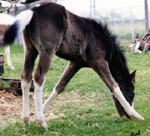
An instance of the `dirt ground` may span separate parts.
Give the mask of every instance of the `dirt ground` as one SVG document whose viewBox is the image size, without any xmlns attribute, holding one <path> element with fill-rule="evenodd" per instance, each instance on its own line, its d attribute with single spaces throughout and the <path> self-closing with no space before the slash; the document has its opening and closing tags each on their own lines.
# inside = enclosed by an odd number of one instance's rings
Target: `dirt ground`
<svg viewBox="0 0 150 136">
<path fill-rule="evenodd" d="M 9 93 L 5 91 L 0 91 L 0 126 L 4 126 L 8 124 L 9 123 L 14 123 L 18 121 L 23 121 L 21 120 L 22 106 L 22 96 L 16 96 L 12 93 Z M 35 120 L 34 111 L 34 106 L 33 93 L 31 93 L 30 96 L 30 107 L 31 111 L 30 120 L 33 121 Z M 53 113 L 49 112 L 48 111 L 46 115 L 45 113 L 45 116 L 46 120 L 51 119 L 58 118 L 56 117 L 64 116 L 63 114 L 55 115 Z M 45 94 L 44 97 L 48 98 L 48 94 Z M 60 104 L 59 105 L 60 107 Z"/>
<path fill-rule="evenodd" d="M 0 91 L 0 126 L 4 126 L 9 122 L 14 122 L 14 116 L 16 121 L 16 119 L 18 120 L 20 115 L 21 107 L 21 97 L 15 96 L 11 93 L 9 93 L 5 91 Z"/>
<path fill-rule="evenodd" d="M 58 96 L 57 97 L 53 103 L 50 106 L 48 110 L 45 115 L 45 119 L 48 120 L 57 118 L 66 116 L 61 112 L 62 107 L 65 107 L 67 110 L 68 104 L 70 108 L 71 107 L 75 107 L 83 109 L 83 108 L 87 108 L 87 104 L 88 102 L 88 107 L 92 107 L 95 106 L 93 100 L 94 102 L 95 98 L 102 99 L 102 96 L 98 96 L 101 94 L 95 93 L 88 95 L 83 95 L 74 91 L 70 91 L 72 92 L 66 92 Z M 7 125 L 9 123 L 14 123 L 18 121 L 21 122 L 22 104 L 22 96 L 16 96 L 11 93 L 9 93 L 5 91 L 0 91 L 0 128 L 1 126 L 3 127 Z M 30 93 L 30 107 L 31 113 L 30 119 L 31 121 L 35 121 L 34 110 L 34 104 L 33 93 Z M 47 99 L 50 94 L 44 92 L 43 94 L 43 98 L 44 100 Z"/>
</svg>

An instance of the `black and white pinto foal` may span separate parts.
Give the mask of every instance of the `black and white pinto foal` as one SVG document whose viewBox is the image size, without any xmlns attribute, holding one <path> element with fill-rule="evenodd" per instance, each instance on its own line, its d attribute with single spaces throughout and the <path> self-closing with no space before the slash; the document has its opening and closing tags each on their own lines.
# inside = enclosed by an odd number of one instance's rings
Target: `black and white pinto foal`
<svg viewBox="0 0 150 136">
<path fill-rule="evenodd" d="M 3 44 L 2 39 L 3 36 L 5 32 L 8 28 L 8 27 L 14 23 L 15 22 L 15 18 L 12 16 L 2 13 L 0 13 L 0 44 Z M 4 50 L 6 57 L 7 63 L 9 68 L 13 70 L 14 69 L 14 65 L 13 67 L 10 56 L 10 47 L 9 46 L 5 46 Z"/>
<path fill-rule="evenodd" d="M 126 62 L 126 60 L 116 41 L 115 37 L 110 33 L 107 27 L 91 19 L 80 17 L 72 13 L 67 10 L 62 6 L 58 4 L 52 3 L 44 3 L 31 9 L 32 10 L 27 10 L 21 13 L 16 17 L 16 22 L 6 31 L 4 39 L 4 43 L 7 44 L 13 42 L 18 33 L 23 32 L 24 38 L 24 49 L 25 59 L 24 68 L 21 74 L 23 95 L 23 114 L 22 116 L 25 124 L 29 123 L 29 89 L 31 84 L 33 67 L 38 54 L 39 56 L 39 62 L 35 71 L 34 76 L 34 83 L 35 91 L 34 89 L 35 99 L 35 113 L 37 121 L 42 127 L 47 128 L 43 113 L 47 110 L 50 103 L 54 100 L 56 96 L 62 92 L 67 84 L 70 80 L 80 68 L 87 67 L 92 68 L 101 78 L 112 93 L 115 104 L 118 112 L 120 116 L 125 116 L 131 118 L 143 120 L 144 119 L 140 114 L 136 112 L 132 106 L 134 97 L 134 87 L 132 83 L 132 79 L 134 74 L 130 74 Z M 55 54 L 60 57 L 66 59 L 70 61 L 65 70 L 62 76 L 56 85 L 51 94 L 44 104 L 42 104 L 42 91 L 46 77 L 46 74 L 49 70 L 52 59 Z"/>
</svg>

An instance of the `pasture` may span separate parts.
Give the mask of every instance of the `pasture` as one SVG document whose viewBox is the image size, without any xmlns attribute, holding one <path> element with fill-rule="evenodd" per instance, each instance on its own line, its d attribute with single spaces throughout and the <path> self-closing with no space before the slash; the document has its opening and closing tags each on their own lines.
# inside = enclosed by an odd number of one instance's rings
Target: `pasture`
<svg viewBox="0 0 150 136">
<path fill-rule="evenodd" d="M 137 69 L 136 81 L 135 86 L 135 93 L 134 106 L 137 112 L 144 116 L 145 120 L 144 121 L 132 120 L 121 118 L 118 115 L 115 108 L 110 91 L 106 87 L 99 77 L 97 76 L 95 72 L 90 69 L 85 68 L 79 71 L 71 81 L 66 88 L 64 92 L 57 97 L 49 107 L 49 111 L 45 115 L 46 122 L 48 123 L 48 129 L 47 131 L 39 127 L 34 121 L 35 118 L 33 114 L 31 117 L 31 124 L 25 128 L 20 118 L 21 110 L 21 97 L 9 95 L 13 97 L 7 98 L 9 93 L 5 99 L 0 94 L 0 99 L 4 99 L 7 100 L 7 105 L 10 105 L 12 107 L 6 106 L 6 109 L 0 109 L 0 136 L 66 136 L 128 136 L 138 134 L 142 136 L 150 136 L 150 74 L 150 53 L 140 54 L 133 54 L 127 51 L 125 54 L 127 58 L 130 71 L 131 72 L 136 69 Z M 43 96 L 45 100 L 52 90 L 56 82 L 57 82 L 67 63 L 68 62 L 56 57 L 55 58 L 52 65 L 48 73 L 46 83 L 44 89 Z M 5 63 L 5 73 L 3 77 L 19 78 L 23 65 L 23 47 L 18 45 L 11 46 L 11 56 L 12 62 L 16 69 L 13 71 L 8 69 Z M 33 95 L 32 92 L 30 96 L 31 100 L 31 110 L 34 114 L 33 99 Z M 3 49 L 0 49 L 0 52 L 3 52 Z"/>
</svg>

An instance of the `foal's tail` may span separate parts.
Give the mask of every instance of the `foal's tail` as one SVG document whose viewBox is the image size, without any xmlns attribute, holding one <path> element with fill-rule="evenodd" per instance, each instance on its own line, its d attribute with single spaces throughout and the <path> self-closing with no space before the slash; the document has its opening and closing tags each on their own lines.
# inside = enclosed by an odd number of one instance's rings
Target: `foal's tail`
<svg viewBox="0 0 150 136">
<path fill-rule="evenodd" d="M 13 43 L 18 35 L 19 34 L 21 33 L 30 22 L 33 16 L 33 11 L 31 10 L 27 10 L 20 13 L 20 14 L 16 16 L 16 20 L 8 29 L 5 33 L 4 36 L 3 41 L 3 45 L 5 46 L 9 44 Z"/>
</svg>

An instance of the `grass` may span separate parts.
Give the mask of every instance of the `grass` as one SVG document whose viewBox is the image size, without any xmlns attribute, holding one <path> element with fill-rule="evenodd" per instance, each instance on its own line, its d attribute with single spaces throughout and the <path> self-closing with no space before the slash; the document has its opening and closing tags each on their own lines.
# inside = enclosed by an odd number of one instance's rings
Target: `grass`
<svg viewBox="0 0 150 136">
<path fill-rule="evenodd" d="M 111 94 L 99 77 L 90 69 L 85 68 L 79 71 L 74 77 L 68 85 L 65 90 L 52 104 L 50 113 L 45 116 L 49 116 L 51 112 L 55 115 L 63 115 L 52 119 L 47 119 L 48 127 L 47 131 L 39 127 L 35 122 L 31 121 L 31 124 L 25 128 L 22 122 L 10 123 L 4 126 L 0 126 L 0 136 L 106 136 L 104 135 L 113 136 L 129 136 L 134 133 L 138 133 L 142 136 L 150 136 L 150 106 L 149 102 L 150 94 L 150 87 L 149 83 L 150 79 L 150 65 L 149 61 L 150 55 L 149 53 L 141 54 L 133 54 L 127 51 L 125 55 L 126 55 L 128 62 L 129 67 L 131 72 L 137 68 L 137 73 L 135 87 L 135 94 L 136 94 L 134 102 L 135 108 L 139 113 L 143 115 L 145 119 L 144 121 L 132 120 L 125 119 L 119 118 L 112 100 Z M 58 80 L 66 65 L 67 65 L 67 61 L 55 57 L 52 65 L 48 73 L 47 78 L 44 89 L 44 94 L 51 92 L 55 84 Z M 5 69 L 5 73 L 3 77 L 19 78 L 23 65 L 23 47 L 15 45 L 11 47 L 12 61 L 16 69 L 13 71 L 8 69 L 7 65 L 4 64 Z M 1 48 L 0 52 L 4 52 Z"/>
</svg>

